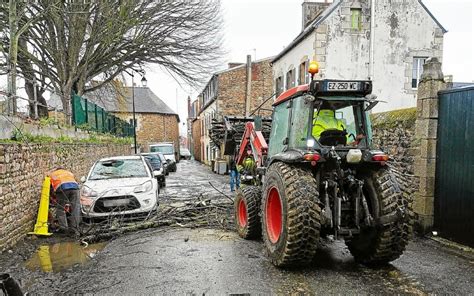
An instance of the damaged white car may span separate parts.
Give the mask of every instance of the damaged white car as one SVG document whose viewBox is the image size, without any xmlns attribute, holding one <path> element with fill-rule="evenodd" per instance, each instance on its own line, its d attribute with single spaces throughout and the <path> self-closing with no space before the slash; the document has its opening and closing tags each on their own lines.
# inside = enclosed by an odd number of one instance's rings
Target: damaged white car
<svg viewBox="0 0 474 296">
<path fill-rule="evenodd" d="M 142 156 L 121 156 L 102 159 L 96 162 L 91 169 L 87 177 L 82 177 L 81 202 L 82 215 L 86 218 L 94 218 L 107 217 L 113 215 L 131 215 L 143 213 L 148 213 L 157 209 L 158 205 L 158 200 L 159 186 L 156 178 L 153 172 Z"/>
</svg>

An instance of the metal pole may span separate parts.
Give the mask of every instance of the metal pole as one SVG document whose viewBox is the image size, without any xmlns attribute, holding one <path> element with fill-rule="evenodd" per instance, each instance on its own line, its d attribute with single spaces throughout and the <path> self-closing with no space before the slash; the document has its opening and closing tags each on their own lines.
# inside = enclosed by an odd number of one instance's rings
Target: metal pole
<svg viewBox="0 0 474 296">
<path fill-rule="evenodd" d="M 251 55 L 247 55 L 246 74 L 246 88 L 245 107 L 245 116 L 248 117 L 250 113 L 251 105 L 250 107 L 251 101 L 251 70 L 252 68 Z"/>
<path fill-rule="evenodd" d="M 9 36 L 10 40 L 9 48 L 8 65 L 8 114 L 16 114 L 16 73 L 17 51 L 17 46 L 18 42 L 17 29 L 18 24 L 17 15 L 17 7 L 16 0 L 9 0 L 9 28 L 10 32 Z"/>
<path fill-rule="evenodd" d="M 369 80 L 374 80 L 374 54 L 375 48 L 374 50 L 375 36 L 375 0 L 371 0 L 370 4 L 371 6 L 370 27 L 370 33 L 369 54 Z"/>
<path fill-rule="evenodd" d="M 38 119 L 38 107 L 37 92 L 36 83 L 37 85 L 36 76 L 33 77 L 34 97 L 34 119 Z"/>
<path fill-rule="evenodd" d="M 134 91 L 135 87 L 134 80 L 134 75 L 132 70 L 132 104 L 133 122 L 133 128 L 134 146 L 134 151 L 136 155 L 137 153 L 137 146 L 136 129 L 136 125 L 135 108 Z"/>
</svg>

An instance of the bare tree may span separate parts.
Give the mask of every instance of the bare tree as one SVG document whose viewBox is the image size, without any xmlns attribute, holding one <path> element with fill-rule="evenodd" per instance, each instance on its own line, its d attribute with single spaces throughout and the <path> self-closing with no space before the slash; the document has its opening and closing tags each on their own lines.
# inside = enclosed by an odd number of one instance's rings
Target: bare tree
<svg viewBox="0 0 474 296">
<path fill-rule="evenodd" d="M 70 96 L 73 91 L 80 95 L 98 88 L 111 81 L 124 70 L 148 64 L 155 64 L 159 65 L 182 80 L 192 84 L 200 83 L 216 67 L 221 55 L 221 28 L 220 3 L 216 0 L 189 1 L 123 0 L 38 0 L 28 2 L 27 11 L 22 22 L 41 13 L 42 19 L 31 24 L 23 35 L 26 45 L 20 47 L 20 53 L 35 66 L 24 72 L 32 70 L 35 75 L 44 75 L 61 97 L 64 111 L 70 116 Z M 102 83 L 88 86 L 87 82 L 100 75 Z"/>
</svg>

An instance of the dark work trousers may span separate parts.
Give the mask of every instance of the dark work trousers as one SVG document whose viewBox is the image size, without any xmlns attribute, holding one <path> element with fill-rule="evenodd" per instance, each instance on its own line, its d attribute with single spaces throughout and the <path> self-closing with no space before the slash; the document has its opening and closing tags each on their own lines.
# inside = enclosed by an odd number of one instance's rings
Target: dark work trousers
<svg viewBox="0 0 474 296">
<path fill-rule="evenodd" d="M 62 190 L 60 187 L 55 193 L 57 200 L 56 209 L 57 207 L 57 216 L 59 224 L 60 229 L 66 230 L 69 229 L 74 230 L 78 230 L 78 227 L 81 221 L 81 213 L 80 204 L 79 189 L 72 189 Z M 70 211 L 67 215 L 65 211 L 65 207 L 68 203 Z"/>
</svg>

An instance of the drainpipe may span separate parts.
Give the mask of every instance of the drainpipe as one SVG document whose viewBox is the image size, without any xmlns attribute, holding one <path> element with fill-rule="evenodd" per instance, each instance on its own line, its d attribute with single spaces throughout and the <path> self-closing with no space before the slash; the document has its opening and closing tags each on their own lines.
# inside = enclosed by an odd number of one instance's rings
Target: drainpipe
<svg viewBox="0 0 474 296">
<path fill-rule="evenodd" d="M 369 80 L 373 80 L 374 78 L 374 51 L 375 31 L 375 0 L 371 0 L 370 3 L 371 7 L 370 26 L 370 39 L 369 60 L 369 70 L 368 77 L 369 75 Z"/>
<path fill-rule="evenodd" d="M 246 73 L 246 88 L 245 107 L 245 115 L 247 118 L 250 114 L 251 92 L 251 55 L 247 55 Z"/>
</svg>

